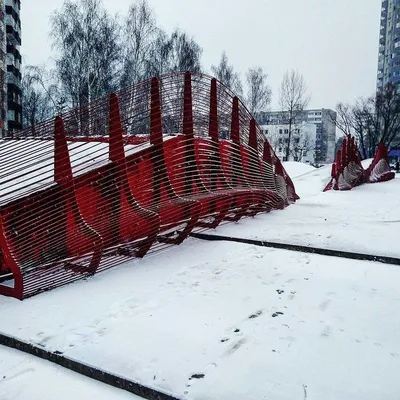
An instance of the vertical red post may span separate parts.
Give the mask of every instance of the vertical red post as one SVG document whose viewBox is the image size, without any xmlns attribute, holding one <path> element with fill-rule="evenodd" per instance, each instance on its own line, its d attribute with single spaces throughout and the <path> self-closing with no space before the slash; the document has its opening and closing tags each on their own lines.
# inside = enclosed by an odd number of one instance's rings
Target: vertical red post
<svg viewBox="0 0 400 400">
<path fill-rule="evenodd" d="M 193 113 L 192 100 L 192 93 L 191 76 L 191 72 L 186 72 L 184 80 L 184 104 L 183 127 L 183 133 L 187 138 L 192 139 L 194 136 Z"/>
<path fill-rule="evenodd" d="M 238 145 L 240 145 L 240 137 L 239 110 L 239 102 L 238 97 L 235 96 L 233 99 L 232 110 L 231 132 L 231 138 L 232 142 Z"/>
<path fill-rule="evenodd" d="M 68 148 L 64 123 L 61 117 L 57 116 L 55 120 L 54 147 L 54 181 L 60 184 L 68 185 L 72 186 L 73 182 L 73 177 Z"/>
<path fill-rule="evenodd" d="M 209 170 L 208 172 L 211 178 L 211 189 L 216 191 L 218 178 L 217 178 L 215 173 L 214 168 L 219 168 L 220 164 L 219 143 L 219 133 L 218 110 L 217 85 L 217 81 L 214 77 L 211 81 L 210 96 L 209 124 L 209 137 L 211 138 L 213 154 L 212 159 L 209 160 Z"/>
<path fill-rule="evenodd" d="M 263 161 L 268 164 L 271 164 L 272 166 L 272 161 L 271 148 L 269 143 L 268 140 L 265 140 L 264 144 L 263 155 Z"/>
<path fill-rule="evenodd" d="M 121 123 L 119 103 L 117 95 L 114 93 L 112 93 L 109 98 L 109 160 L 115 163 L 124 163 L 125 159 L 124 147 L 123 140 L 123 128 Z"/>
<path fill-rule="evenodd" d="M 338 179 L 340 174 L 343 172 L 343 166 L 342 161 L 343 159 L 342 154 L 343 150 L 341 149 L 340 149 L 337 154 L 336 169 L 336 175 L 337 173 L 336 179 Z"/>
<path fill-rule="evenodd" d="M 343 171 L 347 166 L 347 159 L 348 143 L 347 145 L 348 140 L 345 138 L 343 141 L 342 147 L 341 158 L 341 171 L 339 172 L 343 172 Z"/>
<path fill-rule="evenodd" d="M 218 115 L 217 92 L 217 81 L 214 77 L 211 81 L 210 99 L 210 103 L 209 126 L 209 135 L 213 142 L 218 143 L 219 139 L 218 132 Z"/>
<path fill-rule="evenodd" d="M 161 190 L 163 182 L 169 181 L 168 173 L 164 161 L 163 135 L 162 130 L 162 125 L 161 104 L 159 84 L 158 78 L 154 77 L 151 82 L 151 100 L 150 123 L 150 143 L 154 146 L 152 151 L 153 177 L 153 203 L 158 204 L 161 198 L 162 192 Z"/>
<path fill-rule="evenodd" d="M 2 216 L 0 214 L 0 248 L 2 253 L 4 265 L 11 271 L 14 281 L 14 287 L 5 286 L 0 283 L 0 294 L 13 297 L 23 301 L 23 295 L 24 289 L 23 280 L 22 276 L 21 271 L 17 263 L 14 259 L 13 255 L 8 245 L 3 224 Z"/>
<path fill-rule="evenodd" d="M 186 72 L 184 76 L 184 97 L 183 130 L 183 134 L 185 137 L 185 156 L 186 160 L 185 167 L 185 181 L 184 185 L 185 189 L 185 193 L 191 194 L 192 190 L 192 183 L 196 169 L 194 134 L 193 109 L 192 90 L 192 77 L 190 72 Z"/>
<path fill-rule="evenodd" d="M 281 162 L 278 158 L 276 158 L 275 169 L 275 174 L 283 178 L 285 177 L 284 175 L 284 171 L 283 166 Z"/>
<path fill-rule="evenodd" d="M 162 147 L 163 141 L 162 128 L 161 109 L 161 105 L 159 87 L 159 82 L 156 77 L 151 80 L 151 105 L 150 128 L 150 143 L 158 147 Z"/>
<path fill-rule="evenodd" d="M 254 118 L 250 120 L 249 144 L 249 146 L 255 150 L 258 151 L 257 141 L 256 122 Z"/>
</svg>

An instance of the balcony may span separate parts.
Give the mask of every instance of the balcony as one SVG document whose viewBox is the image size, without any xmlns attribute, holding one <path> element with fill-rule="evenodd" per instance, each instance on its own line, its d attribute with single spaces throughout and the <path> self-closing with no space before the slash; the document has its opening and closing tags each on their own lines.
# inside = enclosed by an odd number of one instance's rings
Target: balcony
<svg viewBox="0 0 400 400">
<path fill-rule="evenodd" d="M 21 45 L 21 38 L 18 32 L 10 25 L 6 25 L 6 29 L 7 37 L 8 41 L 15 45 L 16 46 Z"/>
<path fill-rule="evenodd" d="M 6 79 L 6 83 L 14 85 L 19 88 L 21 87 L 21 79 L 16 77 L 12 72 L 7 72 Z"/>
</svg>

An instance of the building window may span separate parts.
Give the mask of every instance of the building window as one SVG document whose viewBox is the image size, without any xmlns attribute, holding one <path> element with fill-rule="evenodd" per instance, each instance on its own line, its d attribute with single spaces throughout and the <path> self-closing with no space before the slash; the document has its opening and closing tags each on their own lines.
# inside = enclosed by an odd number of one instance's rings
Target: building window
<svg viewBox="0 0 400 400">
<path fill-rule="evenodd" d="M 15 120 L 15 111 L 13 110 L 8 110 L 8 120 L 13 121 Z"/>
<path fill-rule="evenodd" d="M 289 132 L 288 129 L 285 129 L 284 132 L 286 134 L 290 133 Z"/>
<path fill-rule="evenodd" d="M 282 129 L 279 129 L 279 134 L 282 134 L 283 133 Z"/>
</svg>

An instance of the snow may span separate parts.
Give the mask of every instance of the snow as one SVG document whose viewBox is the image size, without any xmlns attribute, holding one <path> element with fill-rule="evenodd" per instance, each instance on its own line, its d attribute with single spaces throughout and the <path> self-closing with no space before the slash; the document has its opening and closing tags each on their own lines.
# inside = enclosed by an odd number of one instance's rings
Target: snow
<svg viewBox="0 0 400 400">
<path fill-rule="evenodd" d="M 28 140 L 0 140 L 0 205 L 5 203 L 15 198 L 25 195 L 29 192 L 47 188 L 54 184 L 54 142 L 51 140 L 26 139 Z M 68 145 L 72 170 L 75 177 L 108 163 L 109 151 L 108 143 L 94 142 L 69 142 Z M 125 152 L 127 156 L 143 150 L 149 147 L 149 142 L 137 145 L 125 145 Z M 170 140 L 173 136 L 164 138 Z M 14 156 L 18 153 L 18 157 Z"/>
<path fill-rule="evenodd" d="M 140 398 L 128 393 L 91 380 L 45 361 L 39 360 L 32 356 L 23 354 L 14 350 L 4 348 L 0 348 L 0 399 L 5 400 L 23 400 L 27 399 L 32 400 L 70 400 L 76 398 L 86 399 L 107 400 L 113 399 L 118 400 L 134 400 Z"/>
<path fill-rule="evenodd" d="M 321 192 L 329 180 L 331 166 L 326 166 L 293 179 L 297 192 L 301 199 L 293 206 L 289 207 L 282 211 L 259 216 L 252 220 L 244 220 L 239 224 L 221 226 L 216 233 L 221 235 L 272 241 L 341 250 L 398 257 L 398 233 L 400 229 L 400 179 L 383 183 L 367 184 L 354 188 L 350 191 L 335 191 Z"/>
<path fill-rule="evenodd" d="M 312 171 L 315 170 L 315 167 L 305 163 L 290 161 L 286 161 L 288 162 L 283 162 L 283 165 L 285 169 L 291 178 L 297 177 L 298 176 Z"/>
<path fill-rule="evenodd" d="M 400 368 L 399 267 L 377 263 L 342 259 L 225 242 L 206 242 L 190 238 L 180 246 L 124 265 L 91 278 L 21 302 L 7 298 L 0 298 L 0 330 L 54 351 L 62 351 L 65 355 L 173 394 L 181 399 L 223 400 L 227 399 L 310 400 L 398 399 L 400 391 L 398 372 Z M 377 254 L 398 256 L 398 232 L 400 225 L 400 180 L 358 187 L 349 192 L 321 191 L 329 179 L 331 166 L 326 166 L 298 176 L 293 179 L 301 200 L 289 208 L 217 228 L 216 234 L 272 240 Z M 7 381 L 4 391 L 11 399 L 26 383 L 41 400 L 47 389 L 40 377 L 48 375 L 54 387 L 78 391 L 84 386 L 83 378 L 29 358 L 16 368 L 20 356 L 0 347 L 0 374 L 19 377 Z M 119 398 L 120 392 L 86 380 L 84 384 L 93 385 L 80 395 L 82 399 L 101 398 Z M 17 399 L 30 399 L 27 388 Z M 25 368 L 33 368 L 36 372 L 20 374 Z"/>
<path fill-rule="evenodd" d="M 395 399 L 400 390 L 398 371 L 400 364 L 400 322 L 397 311 L 400 304 L 398 285 L 400 271 L 399 267 L 317 256 L 229 243 L 202 242 L 193 239 L 160 255 L 131 263 L 90 280 L 65 287 L 20 303 L 10 299 L 2 299 L 0 311 L 2 316 L 2 330 L 50 349 L 63 351 L 66 355 L 174 393 L 180 398 L 197 399 L 303 399 L 303 385 L 307 386 L 308 399 Z M 204 379 L 189 379 L 194 374 L 205 374 Z"/>
</svg>

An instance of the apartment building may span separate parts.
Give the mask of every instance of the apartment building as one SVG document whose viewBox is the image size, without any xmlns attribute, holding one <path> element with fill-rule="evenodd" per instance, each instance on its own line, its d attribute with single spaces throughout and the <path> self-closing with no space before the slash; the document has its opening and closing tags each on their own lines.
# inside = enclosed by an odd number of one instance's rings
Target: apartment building
<svg viewBox="0 0 400 400">
<path fill-rule="evenodd" d="M 335 123 L 337 115 L 335 111 L 328 109 L 313 109 L 309 110 L 305 110 L 298 114 L 291 128 L 292 138 L 291 143 L 294 146 L 305 140 L 304 135 L 308 136 L 313 144 L 313 148 L 307 151 L 308 154 L 306 159 L 314 164 L 325 164 L 333 162 L 335 155 L 336 127 Z M 259 114 L 258 121 L 264 132 L 268 131 L 267 136 L 273 142 L 276 138 L 276 131 L 278 131 L 278 139 L 282 139 L 282 143 L 287 143 L 289 135 L 288 113 L 283 111 L 277 111 L 273 112 L 263 112 Z M 286 153 L 277 151 L 281 158 L 285 159 Z M 293 159 L 297 157 L 290 156 L 289 159 Z M 283 135 L 279 136 L 280 129 Z"/>
<path fill-rule="evenodd" d="M 400 0 L 383 0 L 381 7 L 381 18 L 379 40 L 378 68 L 377 73 L 377 91 L 381 90 L 386 84 L 391 83 L 395 84 L 398 88 L 400 85 Z"/>
<path fill-rule="evenodd" d="M 21 64 L 21 56 L 20 52 L 21 40 L 21 28 L 20 11 L 21 5 L 20 0 L 0 0 L 0 99 L 0 136 L 11 136 L 13 131 L 21 129 L 22 123 L 22 115 Z"/>
</svg>

